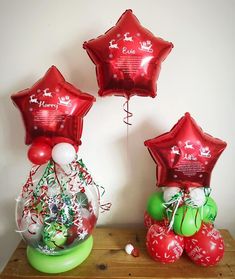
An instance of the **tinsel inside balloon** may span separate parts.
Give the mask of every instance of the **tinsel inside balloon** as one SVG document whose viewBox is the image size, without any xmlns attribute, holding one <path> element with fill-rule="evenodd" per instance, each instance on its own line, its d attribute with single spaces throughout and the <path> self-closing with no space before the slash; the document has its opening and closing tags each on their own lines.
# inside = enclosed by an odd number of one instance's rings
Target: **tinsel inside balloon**
<svg viewBox="0 0 235 279">
<path fill-rule="evenodd" d="M 66 169 L 59 166 L 52 161 L 48 163 L 46 167 L 40 166 L 34 167 L 31 171 L 28 179 L 22 190 L 21 194 L 17 201 L 16 212 L 16 219 L 18 230 L 27 244 L 45 254 L 52 255 L 58 255 L 66 252 L 71 248 L 81 243 L 90 236 L 97 220 L 99 204 L 98 197 L 99 195 L 97 185 L 93 180 L 91 176 L 88 172 L 83 162 L 81 161 L 75 161 L 66 167 Z"/>
</svg>

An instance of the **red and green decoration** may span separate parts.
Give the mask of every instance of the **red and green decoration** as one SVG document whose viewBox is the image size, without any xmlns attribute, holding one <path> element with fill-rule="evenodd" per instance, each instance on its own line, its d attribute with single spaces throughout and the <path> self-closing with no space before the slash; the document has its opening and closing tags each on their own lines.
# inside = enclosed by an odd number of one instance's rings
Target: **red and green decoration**
<svg viewBox="0 0 235 279">
<path fill-rule="evenodd" d="M 76 160 L 67 166 L 62 167 L 52 161 L 43 166 L 33 166 L 30 172 L 27 180 L 17 201 L 16 220 L 19 234 L 20 233 L 28 245 L 27 252 L 28 259 L 32 266 L 43 272 L 52 273 L 64 272 L 76 266 L 86 259 L 92 248 L 92 232 L 96 224 L 100 207 L 102 211 L 109 210 L 111 203 L 100 205 L 100 199 L 105 192 L 103 187 L 95 183 L 82 160 Z"/>
<path fill-rule="evenodd" d="M 58 273 L 67 271 L 82 263 L 89 255 L 93 246 L 92 232 L 97 222 L 99 207 L 104 211 L 110 209 L 111 203 L 100 205 L 100 198 L 104 193 L 104 188 L 95 183 L 82 160 L 78 160 L 78 147 L 81 143 L 81 139 L 84 117 L 89 111 L 95 100 L 93 96 L 82 92 L 66 81 L 57 68 L 53 65 L 41 79 L 29 88 L 12 95 L 12 100 L 21 112 L 26 132 L 26 144 L 31 144 L 28 151 L 28 158 L 34 165 L 31 170 L 28 178 L 17 201 L 16 220 L 19 231 L 27 244 L 27 258 L 31 265 L 39 271 L 49 273 Z"/>
<path fill-rule="evenodd" d="M 222 237 L 219 232 L 214 227 L 214 222 L 218 211 L 216 203 L 210 196 L 211 192 L 210 183 L 211 173 L 216 162 L 226 146 L 225 142 L 221 140 L 203 132 L 189 113 L 186 113 L 170 131 L 153 139 L 144 142 L 157 165 L 157 185 L 160 191 L 153 193 L 149 198 L 147 204 L 147 209 L 144 216 L 145 224 L 148 229 L 146 241 L 147 249 L 150 255 L 155 260 L 166 263 L 176 261 L 182 253 L 184 247 L 180 243 L 181 238 L 184 238 L 185 250 L 191 260 L 200 265 L 205 266 L 209 266 L 214 265 L 222 259 L 224 251 L 224 246 Z M 179 241 L 174 249 L 175 253 L 168 253 L 169 248 L 167 243 L 171 240 L 175 243 L 175 239 Z"/>
<path fill-rule="evenodd" d="M 41 252 L 51 255 L 57 255 L 63 253 L 73 246 L 78 244 L 88 238 L 94 228 L 98 217 L 99 207 L 100 188 L 93 180 L 82 160 L 72 162 L 65 170 L 51 160 L 45 167 L 41 166 L 36 166 L 32 168 L 27 181 L 23 187 L 21 194 L 17 201 L 17 221 L 18 229 L 24 239 L 32 246 Z M 43 176 L 39 176 L 43 170 Z"/>
</svg>

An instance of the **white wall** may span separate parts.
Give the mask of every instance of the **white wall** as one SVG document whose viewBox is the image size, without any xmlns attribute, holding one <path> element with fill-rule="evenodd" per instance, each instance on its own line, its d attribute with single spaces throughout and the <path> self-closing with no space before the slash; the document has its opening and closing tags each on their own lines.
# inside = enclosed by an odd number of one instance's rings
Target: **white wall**
<svg viewBox="0 0 235 279">
<path fill-rule="evenodd" d="M 0 0 L 0 152 L 1 156 L 0 165 L 0 271 L 18 243 L 19 237 L 14 231 L 15 227 L 14 214 L 15 199 L 26 177 L 30 167 L 26 157 L 27 148 L 24 144 L 24 129 L 19 113 L 10 100 L 10 94 L 30 86 L 46 72 L 53 63 L 61 70 L 67 80 L 82 90 L 94 94 L 98 100 L 85 119 L 83 137 L 83 144 L 80 150 L 81 155 L 98 182 L 106 187 L 107 199 L 113 203 L 112 211 L 100 217 L 99 224 L 142 223 L 147 196 L 155 190 L 155 165 L 144 146 L 143 141 L 168 131 L 185 112 L 189 111 L 205 131 L 228 142 L 228 147 L 219 160 L 213 172 L 211 186 L 213 190 L 212 194 L 218 205 L 219 211 L 216 223 L 218 227 L 229 229 L 235 237 L 235 204 L 234 200 L 235 162 L 234 95 L 235 91 L 234 74 L 235 57 L 234 53 L 235 45 L 234 27 L 235 21 L 235 1 L 229 0 L 183 0 L 173 1 L 161 0 L 129 1 L 125 0 L 111 1 L 40 0 L 36 1 L 26 0 Z M 115 24 L 119 17 L 127 8 L 132 8 L 142 24 L 156 35 L 173 42 L 175 47 L 163 64 L 158 83 L 158 97 L 154 99 L 135 97 L 131 99 L 131 110 L 134 114 L 132 121 L 133 125 L 129 131 L 129 172 L 126 157 L 126 128 L 122 121 L 123 115 L 122 105 L 125 99 L 118 97 L 97 98 L 97 85 L 94 66 L 82 46 L 84 41 L 98 36 Z"/>
</svg>

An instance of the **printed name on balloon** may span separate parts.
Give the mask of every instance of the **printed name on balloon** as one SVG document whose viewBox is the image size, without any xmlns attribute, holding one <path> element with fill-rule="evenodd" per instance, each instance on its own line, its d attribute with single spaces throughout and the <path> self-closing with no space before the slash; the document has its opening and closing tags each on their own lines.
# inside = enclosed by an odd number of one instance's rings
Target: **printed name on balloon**
<svg viewBox="0 0 235 279">
<path fill-rule="evenodd" d="M 35 94 L 33 94 L 29 96 L 29 103 L 32 104 L 36 105 L 40 108 L 51 108 L 57 110 L 58 110 L 59 106 L 71 107 L 71 101 L 70 97 L 66 95 L 66 96 L 57 97 L 57 102 L 54 103 L 52 102 L 49 103 L 44 100 L 39 100 L 38 97 L 36 99 Z M 37 93 L 43 92 L 42 98 L 53 98 L 53 92 L 48 92 L 49 88 L 47 88 L 43 90 L 37 90 Z M 56 92 L 59 92 L 59 89 L 56 89 Z M 52 99 L 51 99 L 52 101 L 54 100 Z"/>
<path fill-rule="evenodd" d="M 51 108 L 55 108 L 53 109 L 58 110 L 58 106 L 59 108 L 58 104 L 45 103 L 45 101 L 40 101 L 38 105 L 38 107 Z"/>
<path fill-rule="evenodd" d="M 140 37 L 142 37 L 142 34 L 138 33 L 137 33 L 134 35 L 130 36 L 130 32 L 126 32 L 123 36 L 121 34 L 117 34 L 118 39 L 112 39 L 108 42 L 109 44 L 109 49 L 119 49 L 120 45 L 123 44 L 128 44 L 131 42 L 134 47 L 135 45 L 136 49 L 136 50 L 132 48 L 130 49 L 129 50 L 127 46 L 122 46 L 122 53 L 125 54 L 136 54 L 136 51 L 137 49 L 144 52 L 153 53 L 152 43 L 150 40 L 142 41 L 141 42 Z M 137 41 L 137 43 L 134 42 Z"/>
<path fill-rule="evenodd" d="M 195 161 L 198 159 L 192 154 L 185 154 L 183 159 L 190 161 Z"/>
<path fill-rule="evenodd" d="M 191 142 L 190 140 L 186 140 L 183 144 L 181 141 L 178 143 L 178 147 L 177 145 L 172 146 L 170 149 L 170 153 L 176 155 L 181 155 L 182 151 L 189 150 L 191 150 L 192 153 L 186 153 L 183 155 L 183 159 L 190 161 L 197 161 L 197 156 L 194 155 L 195 151 L 197 151 L 198 156 L 206 158 L 210 158 L 211 156 L 211 152 L 208 146 L 204 147 L 199 143 L 201 142 Z"/>
<path fill-rule="evenodd" d="M 123 47 L 122 49 L 122 53 L 125 54 L 131 54 L 129 55 L 134 54 L 137 52 L 133 49 L 128 49 L 127 47 Z"/>
</svg>

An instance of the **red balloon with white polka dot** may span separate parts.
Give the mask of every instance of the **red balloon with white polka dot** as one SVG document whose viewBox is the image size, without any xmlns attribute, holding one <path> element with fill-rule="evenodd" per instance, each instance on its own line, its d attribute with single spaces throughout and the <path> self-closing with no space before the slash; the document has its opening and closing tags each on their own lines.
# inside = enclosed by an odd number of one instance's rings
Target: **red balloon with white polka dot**
<svg viewBox="0 0 235 279">
<path fill-rule="evenodd" d="M 203 266 L 212 266 L 216 264 L 223 258 L 224 252 L 224 242 L 222 237 L 219 231 L 214 228 L 212 224 L 203 224 L 200 230 L 196 234 L 191 237 L 185 238 L 185 250 L 187 254 L 194 263 Z"/>
<path fill-rule="evenodd" d="M 153 224 L 149 229 L 147 233 L 146 240 L 146 244 L 147 250 L 152 259 L 156 260 L 154 261 L 159 261 L 163 263 L 172 263 L 179 259 L 183 252 L 184 248 L 184 238 L 180 236 L 175 234 L 171 229 L 170 232 L 166 226 L 160 226 L 156 224 Z"/>
</svg>

